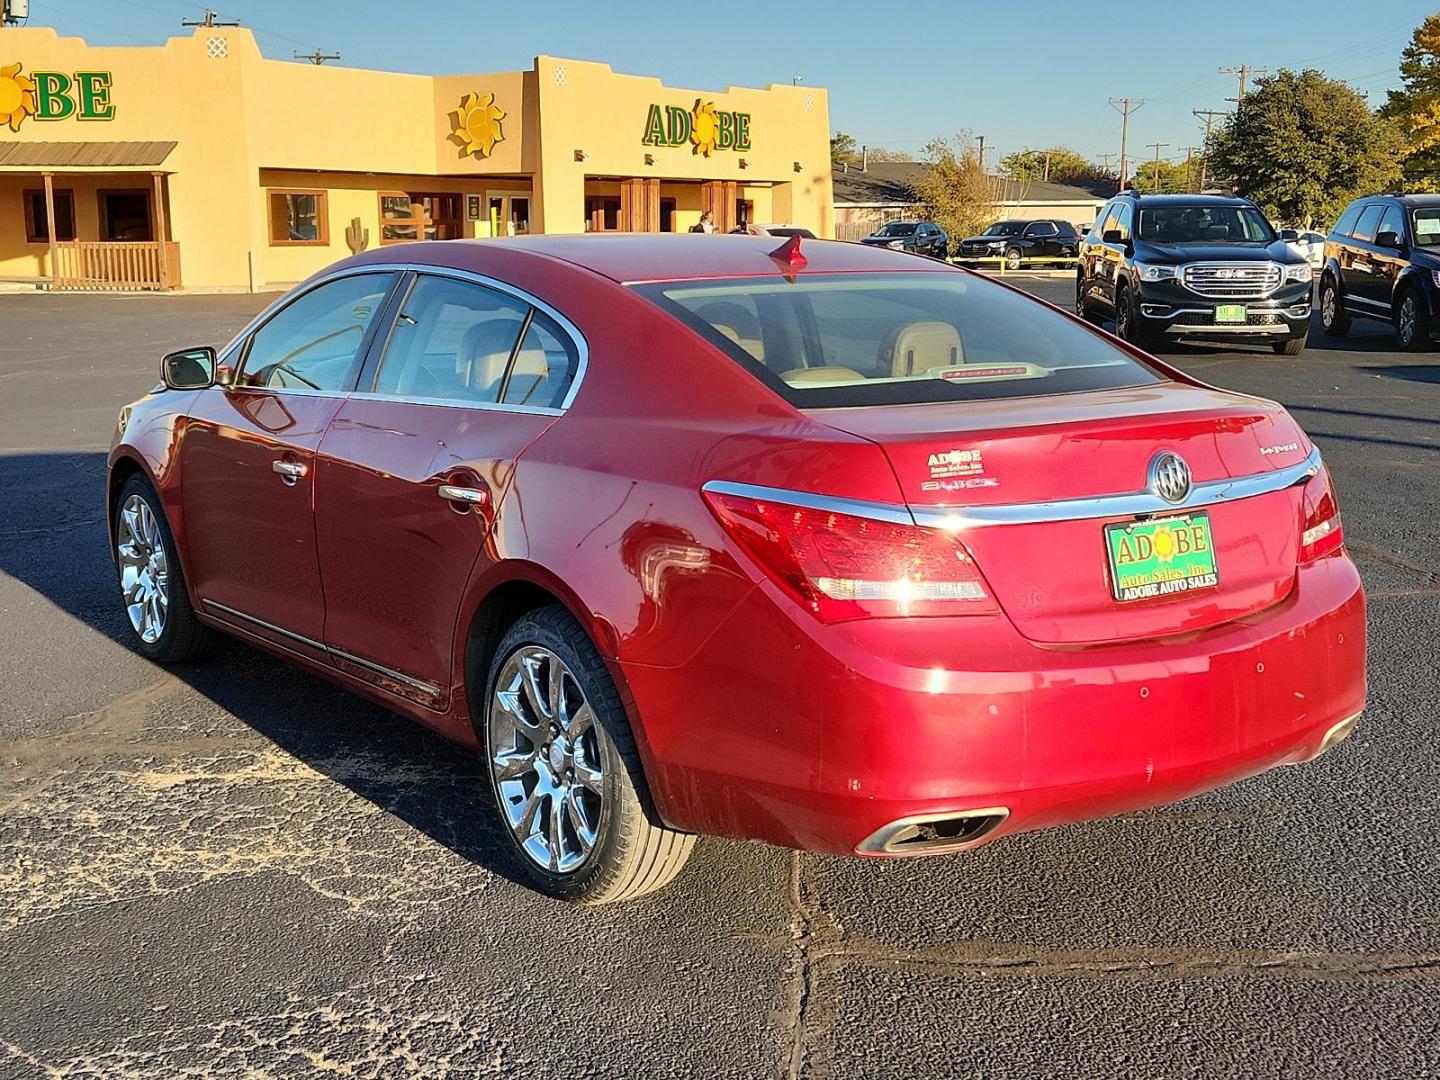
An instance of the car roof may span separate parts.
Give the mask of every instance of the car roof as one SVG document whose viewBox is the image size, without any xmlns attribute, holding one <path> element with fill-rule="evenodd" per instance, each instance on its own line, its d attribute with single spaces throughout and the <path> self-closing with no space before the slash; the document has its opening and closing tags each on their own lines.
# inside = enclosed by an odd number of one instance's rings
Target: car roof
<svg viewBox="0 0 1440 1080">
<path fill-rule="evenodd" d="M 1408 207 L 1427 207 L 1440 206 L 1440 194 L 1407 194 L 1396 196 L 1385 196 L 1389 198 L 1395 198 Z"/>
<path fill-rule="evenodd" d="M 1250 206 L 1255 205 L 1249 200 L 1233 196 L 1172 194 L 1154 194 L 1146 195 L 1131 191 L 1121 192 L 1121 195 L 1133 198 L 1142 206 L 1182 205 L 1187 206 Z"/>
<path fill-rule="evenodd" d="M 383 248 L 383 255 L 396 262 L 406 259 L 465 270 L 478 270 L 476 255 L 501 253 L 525 259 L 545 258 L 562 261 L 619 282 L 756 277 L 843 272 L 963 272 L 931 259 L 867 245 L 805 238 L 799 245 L 807 264 L 795 267 L 770 256 L 794 239 L 779 241 L 776 237 L 729 234 L 606 234 L 555 234 L 469 240 L 431 241 Z M 362 257 L 355 262 L 386 261 L 379 256 Z M 424 248 L 424 258 L 414 257 Z"/>
</svg>

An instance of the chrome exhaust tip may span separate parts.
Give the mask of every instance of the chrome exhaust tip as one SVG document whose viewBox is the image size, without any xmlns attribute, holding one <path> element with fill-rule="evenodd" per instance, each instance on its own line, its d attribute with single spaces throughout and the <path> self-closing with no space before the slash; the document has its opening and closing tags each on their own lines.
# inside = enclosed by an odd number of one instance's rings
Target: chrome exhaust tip
<svg viewBox="0 0 1440 1080">
<path fill-rule="evenodd" d="M 1008 818 L 1010 811 L 1003 806 L 961 812 L 911 816 L 895 820 L 877 829 L 854 849 L 857 854 L 900 856 L 930 854 L 961 850 L 977 845 L 991 834 Z"/>
</svg>

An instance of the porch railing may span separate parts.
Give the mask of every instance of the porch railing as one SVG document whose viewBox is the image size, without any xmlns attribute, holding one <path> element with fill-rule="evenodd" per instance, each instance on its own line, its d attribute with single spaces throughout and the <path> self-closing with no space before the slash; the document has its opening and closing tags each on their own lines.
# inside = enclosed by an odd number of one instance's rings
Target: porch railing
<svg viewBox="0 0 1440 1080">
<path fill-rule="evenodd" d="M 54 279 L 54 289 L 68 291 L 131 291 L 173 289 L 180 286 L 179 250 L 176 242 L 110 242 L 68 241 L 55 243 L 56 273 Z"/>
</svg>

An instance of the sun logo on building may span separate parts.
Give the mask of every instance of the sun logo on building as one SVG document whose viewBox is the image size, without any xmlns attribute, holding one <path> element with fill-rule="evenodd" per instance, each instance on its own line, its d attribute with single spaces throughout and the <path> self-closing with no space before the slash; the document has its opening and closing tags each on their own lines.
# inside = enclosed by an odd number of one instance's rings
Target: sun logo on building
<svg viewBox="0 0 1440 1080">
<path fill-rule="evenodd" d="M 689 139 L 692 144 L 692 153 L 708 157 L 717 148 L 720 134 L 720 121 L 713 102 L 705 102 L 697 98 L 691 112 L 691 129 Z"/>
<path fill-rule="evenodd" d="M 0 125 L 8 124 L 11 131 L 18 131 L 21 123 L 27 117 L 36 113 L 35 84 L 33 80 L 20 74 L 22 65 L 17 63 L 0 68 Z"/>
<path fill-rule="evenodd" d="M 452 133 L 449 138 L 461 148 L 460 156 L 472 155 L 482 158 L 490 156 L 496 144 L 505 140 L 501 123 L 508 115 L 494 104 L 494 93 L 481 95 L 471 91 L 461 99 L 460 107 L 449 114 L 452 122 Z"/>
</svg>

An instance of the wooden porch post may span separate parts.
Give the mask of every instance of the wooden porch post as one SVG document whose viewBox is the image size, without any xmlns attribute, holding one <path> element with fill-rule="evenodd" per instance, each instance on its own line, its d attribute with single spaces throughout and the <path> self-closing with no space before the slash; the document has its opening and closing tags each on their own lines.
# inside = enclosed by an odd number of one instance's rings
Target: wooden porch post
<svg viewBox="0 0 1440 1080">
<path fill-rule="evenodd" d="M 43 175 L 44 192 L 45 196 L 50 275 L 52 282 L 52 291 L 58 284 L 58 265 L 57 258 L 56 219 L 53 182 L 53 174 L 46 171 Z"/>
<path fill-rule="evenodd" d="M 168 254 L 166 242 L 167 234 L 163 188 L 163 173 L 153 171 L 152 176 L 154 203 L 154 237 L 156 241 L 159 266 L 159 284 L 162 291 L 169 289 L 168 273 Z"/>
</svg>

